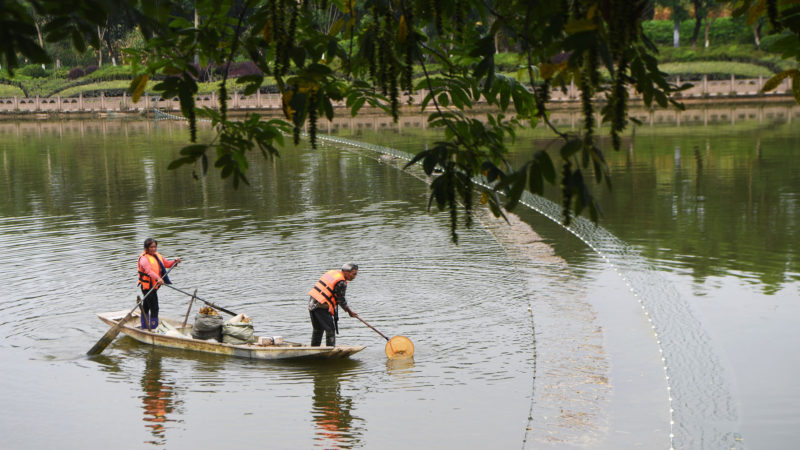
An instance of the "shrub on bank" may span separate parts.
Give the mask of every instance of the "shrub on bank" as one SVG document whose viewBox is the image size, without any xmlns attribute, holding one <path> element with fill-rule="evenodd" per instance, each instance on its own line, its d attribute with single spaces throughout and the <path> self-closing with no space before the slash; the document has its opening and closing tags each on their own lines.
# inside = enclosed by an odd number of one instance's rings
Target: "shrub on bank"
<svg viewBox="0 0 800 450">
<path fill-rule="evenodd" d="M 773 75 L 772 71 L 765 67 L 748 63 L 724 61 L 696 61 L 694 62 L 675 62 L 663 63 L 659 65 L 659 69 L 671 76 L 679 76 L 684 80 L 700 80 L 704 74 L 710 80 L 723 80 L 730 79 L 731 75 L 741 78 L 757 78 L 760 76 L 767 78 Z"/>
<path fill-rule="evenodd" d="M 106 81 L 119 80 L 129 80 L 132 78 L 132 74 L 130 66 L 122 65 L 112 66 L 114 65 L 106 65 L 90 72 L 88 67 L 85 76 L 86 80 Z"/>
<path fill-rule="evenodd" d="M 691 62 L 706 61 L 739 62 L 762 66 L 776 73 L 794 66 L 793 61 L 783 59 L 778 55 L 756 50 L 750 45 L 734 44 L 730 45 L 718 46 L 707 48 L 699 47 L 693 50 L 689 47 L 663 47 L 659 48 L 659 65 L 671 62 Z"/>
<path fill-rule="evenodd" d="M 5 82 L 0 81 L 0 98 L 17 97 L 25 96 L 24 95 L 23 91 L 17 86 L 9 84 L 3 83 Z"/>
<path fill-rule="evenodd" d="M 15 74 L 27 77 L 34 78 L 44 78 L 49 75 L 48 71 L 39 64 L 29 64 L 18 68 Z"/>
<path fill-rule="evenodd" d="M 86 74 L 85 73 L 83 69 L 79 67 L 75 67 L 69 71 L 68 77 L 70 80 L 74 80 L 82 77 Z"/>
</svg>

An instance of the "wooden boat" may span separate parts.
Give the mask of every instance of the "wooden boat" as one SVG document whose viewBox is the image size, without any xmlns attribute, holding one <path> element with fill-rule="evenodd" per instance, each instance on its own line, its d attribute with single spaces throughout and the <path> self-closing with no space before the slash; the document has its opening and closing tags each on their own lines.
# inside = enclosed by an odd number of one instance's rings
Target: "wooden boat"
<svg viewBox="0 0 800 450">
<path fill-rule="evenodd" d="M 156 332 L 141 329 L 138 313 L 121 326 L 120 331 L 125 334 L 140 342 L 156 346 L 235 356 L 244 358 L 270 360 L 311 358 L 330 359 L 345 358 L 364 349 L 364 346 L 342 346 L 330 347 L 322 346 L 314 347 L 292 342 L 284 341 L 278 344 L 268 345 L 247 344 L 241 345 L 236 345 L 206 340 L 195 339 L 191 337 L 192 324 L 187 323 L 186 327 L 182 328 L 182 321 L 162 317 L 158 319 L 178 331 L 177 333 L 161 334 Z M 129 311 L 123 310 L 111 312 L 97 313 L 98 318 L 110 326 L 114 326 L 123 319 Z"/>
</svg>

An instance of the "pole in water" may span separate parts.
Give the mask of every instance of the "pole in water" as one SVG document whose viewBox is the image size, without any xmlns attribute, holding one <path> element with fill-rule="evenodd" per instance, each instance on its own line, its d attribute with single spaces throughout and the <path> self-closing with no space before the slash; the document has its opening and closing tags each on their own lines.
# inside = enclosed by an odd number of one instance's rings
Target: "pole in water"
<svg viewBox="0 0 800 450">
<path fill-rule="evenodd" d="M 356 314 L 353 316 L 355 317 L 374 331 L 387 340 L 385 351 L 386 356 L 390 359 L 412 358 L 414 354 L 414 346 L 410 339 L 404 336 L 395 336 L 390 339 L 385 335 L 364 320 Z"/>
</svg>

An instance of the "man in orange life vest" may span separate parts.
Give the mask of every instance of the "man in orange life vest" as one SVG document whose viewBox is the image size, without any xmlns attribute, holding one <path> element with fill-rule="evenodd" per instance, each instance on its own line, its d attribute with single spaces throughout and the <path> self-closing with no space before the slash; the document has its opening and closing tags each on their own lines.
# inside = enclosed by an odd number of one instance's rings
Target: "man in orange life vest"
<svg viewBox="0 0 800 450">
<path fill-rule="evenodd" d="M 356 314 L 348 307 L 345 295 L 347 283 L 356 278 L 358 271 L 358 266 L 353 263 L 345 263 L 340 270 L 332 270 L 325 273 L 309 292 L 310 297 L 308 308 L 313 329 L 311 342 L 311 346 L 320 346 L 323 332 L 325 332 L 326 340 L 326 346 L 335 347 L 335 335 L 338 331 L 338 306 L 340 305 L 352 318 Z"/>
<path fill-rule="evenodd" d="M 144 251 L 140 256 L 138 262 L 139 284 L 141 288 L 143 295 L 147 295 L 142 306 L 141 329 L 155 329 L 158 325 L 158 313 L 159 309 L 157 291 L 160 286 L 165 283 L 171 284 L 165 270 L 181 262 L 180 258 L 173 260 L 167 260 L 162 255 L 157 252 L 157 241 L 152 238 L 147 238 L 144 242 Z M 153 286 L 155 289 L 148 296 L 147 294 Z M 149 317 L 149 324 L 146 320 L 145 317 Z"/>
</svg>

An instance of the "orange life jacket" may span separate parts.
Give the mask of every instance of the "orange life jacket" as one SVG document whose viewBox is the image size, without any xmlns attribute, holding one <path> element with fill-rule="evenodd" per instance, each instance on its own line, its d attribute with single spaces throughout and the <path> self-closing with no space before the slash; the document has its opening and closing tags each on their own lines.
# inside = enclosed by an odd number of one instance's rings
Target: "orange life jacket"
<svg viewBox="0 0 800 450">
<path fill-rule="evenodd" d="M 334 287 L 339 281 L 343 281 L 347 282 L 343 274 L 340 270 L 331 270 L 324 274 L 309 292 L 309 295 L 321 304 L 327 304 L 329 313 L 334 316 L 337 301 L 334 291 Z"/>
<path fill-rule="evenodd" d="M 145 291 L 149 291 L 155 283 L 147 273 L 142 270 L 141 261 L 141 257 L 147 257 L 150 263 L 151 268 L 155 268 L 155 272 L 159 273 L 162 277 L 161 266 L 156 258 L 157 256 L 164 268 L 166 266 L 163 256 L 158 253 L 157 252 L 155 257 L 144 252 L 139 257 L 138 271 L 139 277 L 138 285 L 139 283 Z"/>
</svg>

